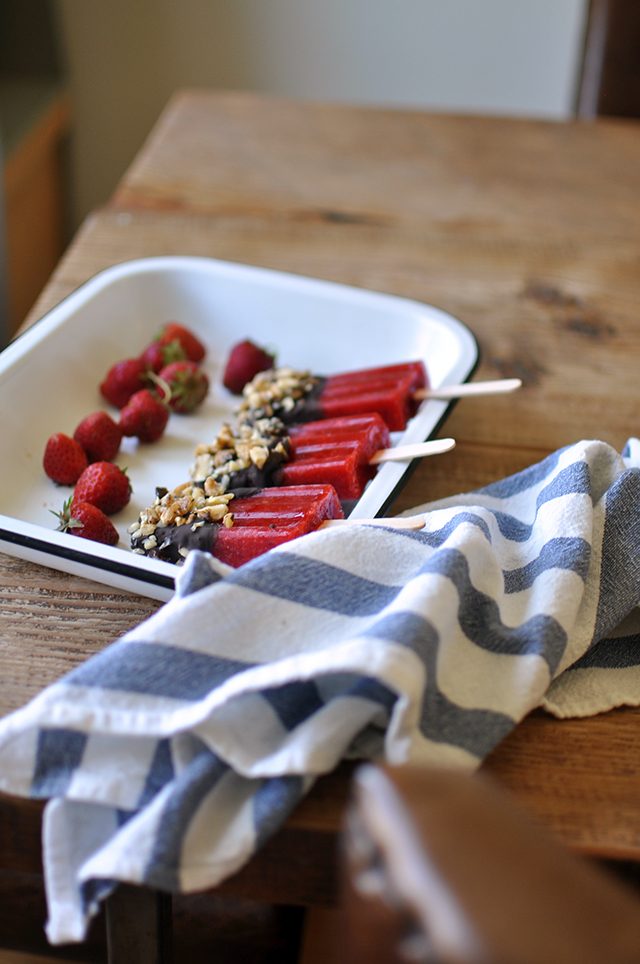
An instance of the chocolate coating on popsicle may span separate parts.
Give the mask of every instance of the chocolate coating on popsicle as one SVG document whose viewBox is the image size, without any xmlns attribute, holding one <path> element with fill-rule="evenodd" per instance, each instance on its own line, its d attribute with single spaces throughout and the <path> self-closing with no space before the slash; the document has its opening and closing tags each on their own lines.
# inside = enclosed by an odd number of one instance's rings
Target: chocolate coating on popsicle
<svg viewBox="0 0 640 964">
<path fill-rule="evenodd" d="M 132 535 L 131 544 L 134 551 L 140 550 L 143 554 L 151 558 L 155 558 L 175 564 L 182 563 L 190 550 L 197 549 L 212 553 L 221 524 L 213 522 L 205 522 L 198 526 L 181 525 L 157 526 L 154 534 L 155 538 L 155 545 L 148 549 L 143 548 L 145 539 Z"/>
<path fill-rule="evenodd" d="M 199 535 L 201 529 L 222 526 L 231 527 L 234 519 L 228 505 L 234 497 L 233 493 L 228 493 L 211 478 L 201 483 L 187 482 L 170 491 L 157 488 L 155 501 L 140 513 L 138 520 L 130 527 L 131 545 L 134 552 L 158 558 L 168 558 L 172 561 L 177 561 L 186 553 L 180 553 L 180 548 L 207 548 L 210 552 L 215 536 L 215 531 Z"/>
<path fill-rule="evenodd" d="M 191 470 L 191 476 L 196 481 L 203 482 L 207 479 L 213 479 L 225 490 L 236 490 L 240 488 L 263 488 L 276 483 L 275 477 L 279 469 L 290 457 L 290 443 L 284 423 L 275 417 L 258 419 L 252 424 L 246 422 L 233 429 L 228 423 L 224 424 L 218 434 L 211 443 L 199 445 L 196 450 L 194 464 Z"/>
</svg>

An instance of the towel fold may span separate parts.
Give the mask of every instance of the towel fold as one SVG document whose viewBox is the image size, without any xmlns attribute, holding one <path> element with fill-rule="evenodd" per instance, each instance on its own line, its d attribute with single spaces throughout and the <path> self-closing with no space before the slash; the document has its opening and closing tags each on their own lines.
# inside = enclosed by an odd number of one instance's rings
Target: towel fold
<svg viewBox="0 0 640 964">
<path fill-rule="evenodd" d="M 634 438 L 620 455 L 603 442 L 585 441 L 564 449 L 523 472 L 481 490 L 413 510 L 425 513 L 426 525 L 420 532 L 362 525 L 320 531 L 270 553 L 231 571 L 203 553 L 191 553 L 180 575 L 175 596 L 157 614 L 45 690 L 26 707 L 0 721 L 0 786 L 5 792 L 48 799 L 44 822 L 44 863 L 49 906 L 48 936 L 53 944 L 83 939 L 90 916 L 120 880 L 172 891 L 189 891 L 212 886 L 239 868 L 279 826 L 316 779 L 346 757 L 383 757 L 388 761 L 476 767 L 530 710 L 541 705 L 558 716 L 594 714 L 621 704 L 640 705 L 640 443 Z"/>
</svg>

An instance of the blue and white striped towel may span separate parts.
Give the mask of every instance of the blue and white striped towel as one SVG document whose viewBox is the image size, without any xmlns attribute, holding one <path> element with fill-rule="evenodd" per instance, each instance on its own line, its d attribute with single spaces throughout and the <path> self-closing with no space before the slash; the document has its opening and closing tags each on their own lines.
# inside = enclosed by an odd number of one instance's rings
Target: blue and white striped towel
<svg viewBox="0 0 640 964">
<path fill-rule="evenodd" d="M 416 533 L 368 526 L 324 530 L 277 550 L 236 571 L 224 571 L 206 556 L 193 553 L 183 570 L 176 596 L 148 621 L 44 691 L 26 707 L 0 722 L 0 787 L 10 793 L 50 798 L 44 820 L 44 856 L 49 905 L 48 936 L 53 943 L 80 940 L 98 903 L 120 880 L 183 892 L 211 886 L 239 868 L 284 819 L 317 777 L 347 756 L 384 755 L 387 760 L 476 766 L 528 711 L 542 703 L 556 715 L 587 714 L 640 700 L 640 442 L 632 439 L 621 456 L 603 442 L 583 442 L 559 452 L 520 474 L 475 493 L 428 506 L 425 529 Z"/>
</svg>

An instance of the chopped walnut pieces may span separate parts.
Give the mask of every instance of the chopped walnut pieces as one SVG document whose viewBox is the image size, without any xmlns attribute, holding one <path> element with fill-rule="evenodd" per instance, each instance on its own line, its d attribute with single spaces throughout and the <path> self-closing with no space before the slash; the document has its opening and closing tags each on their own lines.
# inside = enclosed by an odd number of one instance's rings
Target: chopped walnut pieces
<svg viewBox="0 0 640 964">
<path fill-rule="evenodd" d="M 213 477 L 209 477 L 204 480 L 204 491 L 206 495 L 211 496 L 215 495 L 219 489 L 218 484 Z"/>
<path fill-rule="evenodd" d="M 233 475 L 239 473 L 246 473 L 251 469 L 263 470 L 268 463 L 278 465 L 289 458 L 289 441 L 284 424 L 275 417 L 257 419 L 254 423 L 242 423 L 233 431 L 230 425 L 225 423 L 212 444 L 199 444 L 195 451 L 195 462 L 191 470 L 193 481 L 204 482 L 205 492 L 210 481 L 221 486 L 225 490 L 231 484 Z"/>
<path fill-rule="evenodd" d="M 250 448 L 248 454 L 250 459 L 258 468 L 262 468 L 266 462 L 269 454 L 269 449 L 265 446 L 261 446 L 255 445 Z"/>
<path fill-rule="evenodd" d="M 243 389 L 243 401 L 238 411 L 240 421 L 253 421 L 256 415 L 277 416 L 279 412 L 290 413 L 295 407 L 296 403 L 306 397 L 318 383 L 318 379 L 306 371 L 300 371 L 289 368 L 277 368 L 258 373 Z"/>
<path fill-rule="evenodd" d="M 228 509 L 228 504 L 233 498 L 233 493 L 225 493 L 223 489 L 211 479 L 203 487 L 193 482 L 184 483 L 161 496 L 156 497 L 152 505 L 141 512 L 139 520 L 130 527 L 132 538 L 137 541 L 143 539 L 143 548 L 147 550 L 156 547 L 155 531 L 158 526 L 177 525 L 200 525 L 207 521 L 219 522 L 228 527 L 233 524 L 233 518 Z"/>
</svg>

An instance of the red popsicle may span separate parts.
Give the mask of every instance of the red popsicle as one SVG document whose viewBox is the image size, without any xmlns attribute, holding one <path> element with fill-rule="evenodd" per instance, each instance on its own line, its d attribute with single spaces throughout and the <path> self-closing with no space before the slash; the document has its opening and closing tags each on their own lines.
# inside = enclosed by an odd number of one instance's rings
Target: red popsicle
<svg viewBox="0 0 640 964">
<path fill-rule="evenodd" d="M 278 487 L 259 490 L 253 495 L 236 499 L 232 504 L 233 527 L 220 529 L 213 552 L 220 560 L 234 566 L 238 566 L 276 546 L 316 530 L 325 519 L 339 519 L 344 517 L 337 494 L 331 485 L 307 485 Z"/>
<path fill-rule="evenodd" d="M 288 424 L 348 415 L 378 412 L 392 432 L 404 429 L 408 420 L 417 411 L 418 403 L 414 397 L 416 391 L 427 386 L 428 382 L 425 366 L 421 361 L 403 363 L 327 376 L 317 376 L 287 368 L 278 368 L 257 374 L 243 390 L 244 400 L 238 414 L 241 420 L 253 420 L 267 416 L 276 416 Z"/>
<path fill-rule="evenodd" d="M 211 480 L 203 488 L 188 482 L 174 490 L 160 495 L 149 509 L 144 510 L 135 526 L 131 527 L 131 542 L 133 551 L 174 563 L 182 561 L 190 549 L 199 549 L 210 552 L 224 563 L 237 567 L 274 547 L 315 530 L 327 519 L 343 519 L 343 514 L 338 496 L 331 485 L 294 486 L 256 490 L 246 496 L 234 497 L 233 493 L 225 493 Z"/>
<path fill-rule="evenodd" d="M 410 362 L 403 364 L 352 372 L 326 377 L 320 394 L 319 403 L 324 418 L 371 412 L 376 412 L 382 416 L 391 431 L 404 429 L 408 420 L 417 410 L 418 405 L 413 398 L 415 391 L 427 386 L 427 375 L 423 362 Z"/>
<path fill-rule="evenodd" d="M 361 496 L 366 484 L 374 476 L 376 469 L 370 462 L 375 453 L 390 446 L 389 430 L 383 420 L 377 413 L 327 419 L 292 427 L 289 433 L 291 453 L 291 460 L 278 469 L 277 478 L 285 485 L 299 485 L 315 483 L 328 483 L 334 486 L 341 500 L 357 499 Z"/>
</svg>

